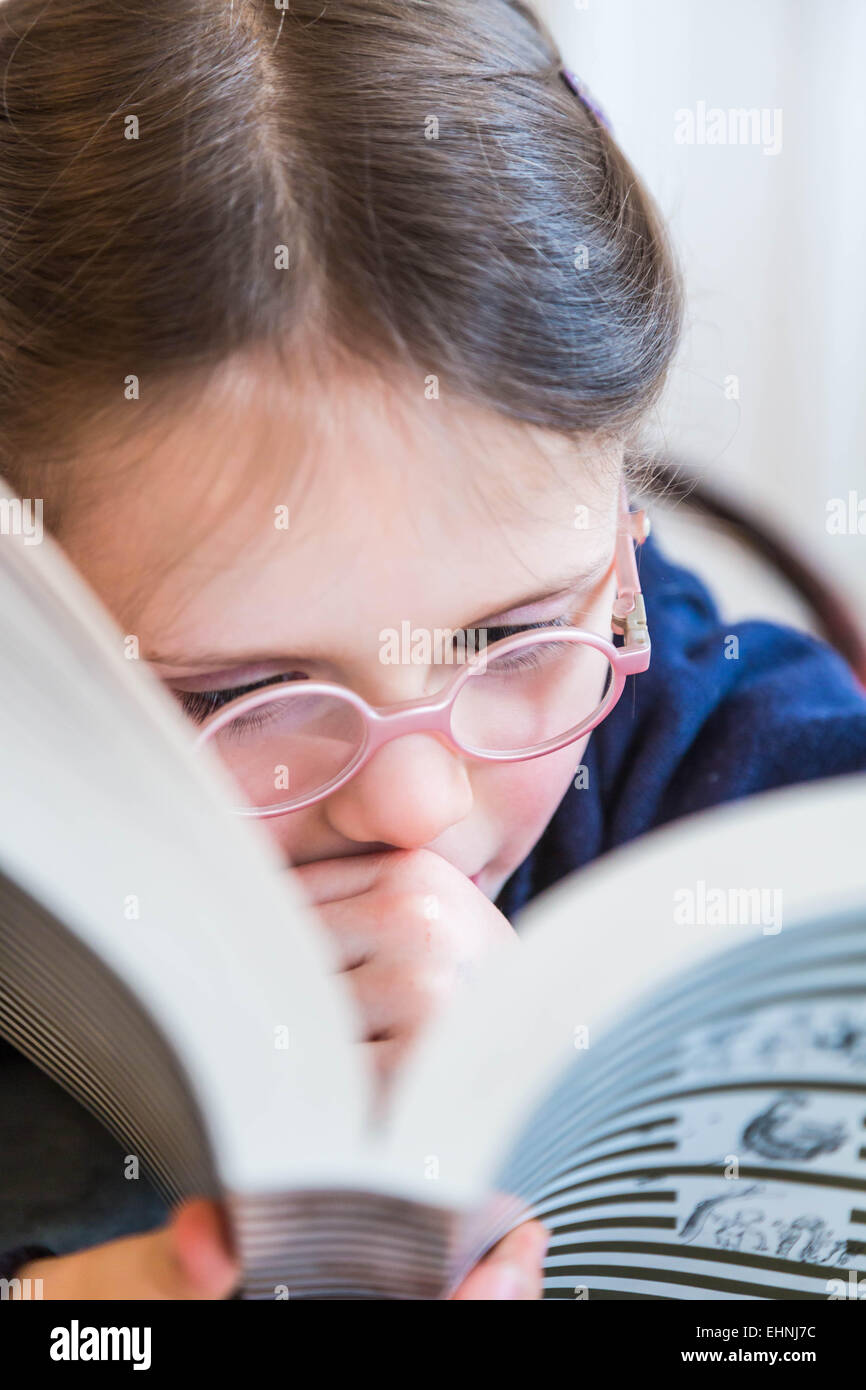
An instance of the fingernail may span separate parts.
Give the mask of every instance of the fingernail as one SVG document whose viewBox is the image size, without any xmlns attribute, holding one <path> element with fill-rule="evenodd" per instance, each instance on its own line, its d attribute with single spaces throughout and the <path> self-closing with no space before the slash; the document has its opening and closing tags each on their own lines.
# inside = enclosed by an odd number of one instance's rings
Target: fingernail
<svg viewBox="0 0 866 1390">
<path fill-rule="evenodd" d="M 529 1290 L 528 1283 L 524 1270 L 518 1265 L 504 1262 L 490 1264 L 488 1282 L 489 1292 L 487 1297 L 491 1300 L 527 1300 Z"/>
</svg>

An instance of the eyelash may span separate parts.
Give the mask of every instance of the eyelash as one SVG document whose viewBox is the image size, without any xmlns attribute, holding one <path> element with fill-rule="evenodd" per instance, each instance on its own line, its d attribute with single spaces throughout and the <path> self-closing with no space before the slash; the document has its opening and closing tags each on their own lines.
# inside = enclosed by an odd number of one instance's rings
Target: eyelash
<svg viewBox="0 0 866 1390">
<path fill-rule="evenodd" d="M 206 718 L 233 700 L 267 686 L 286 683 L 297 679 L 287 675 L 274 677 L 269 677 L 249 684 L 222 690 L 191 692 L 175 691 L 176 695 L 180 701 L 184 713 L 196 723 L 201 723 Z"/>
<path fill-rule="evenodd" d="M 294 683 L 307 679 L 304 675 L 291 675 L 287 673 L 236 687 L 218 690 L 193 692 L 175 691 L 185 714 L 195 722 L 200 723 L 228 703 L 243 696 L 271 685 Z M 511 636 L 542 628 L 572 626 L 572 619 L 568 614 L 557 618 L 529 624 L 498 626 L 485 629 L 463 629 L 467 634 L 487 631 L 487 646 Z M 519 653 L 508 659 L 511 664 L 501 666 L 504 670 L 538 664 L 531 650 Z M 559 650 L 562 644 L 551 645 L 551 650 Z"/>
</svg>

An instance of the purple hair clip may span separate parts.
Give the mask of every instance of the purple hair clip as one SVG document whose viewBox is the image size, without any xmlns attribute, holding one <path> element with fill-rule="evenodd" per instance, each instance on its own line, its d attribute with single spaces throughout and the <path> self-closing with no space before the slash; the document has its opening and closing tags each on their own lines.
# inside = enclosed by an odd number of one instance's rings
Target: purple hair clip
<svg viewBox="0 0 866 1390">
<path fill-rule="evenodd" d="M 612 127 L 610 122 L 600 105 L 596 102 L 587 88 L 568 67 L 563 64 L 560 70 L 560 74 L 567 84 L 585 106 L 608 131 L 612 131 Z"/>
</svg>

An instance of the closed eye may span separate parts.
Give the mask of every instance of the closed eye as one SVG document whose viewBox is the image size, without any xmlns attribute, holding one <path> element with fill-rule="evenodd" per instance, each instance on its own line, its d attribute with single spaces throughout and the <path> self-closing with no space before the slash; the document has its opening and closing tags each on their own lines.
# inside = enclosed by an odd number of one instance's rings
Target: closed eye
<svg viewBox="0 0 866 1390">
<path fill-rule="evenodd" d="M 219 690 L 191 691 L 174 691 L 185 714 L 196 723 L 201 723 L 212 714 L 234 700 L 263 688 L 308 679 L 306 676 L 295 673 L 268 677 L 245 685 Z"/>
<path fill-rule="evenodd" d="M 311 679 L 303 673 L 296 671 L 268 677 L 250 683 L 222 689 L 195 691 L 173 690 L 185 714 L 198 724 L 232 701 L 261 689 Z M 454 634 L 455 644 L 462 639 L 465 650 L 473 651 L 528 631 L 570 626 L 573 621 L 568 614 L 556 618 L 527 624 L 494 626 L 483 628 L 464 628 Z M 508 662 L 516 665 L 533 662 L 534 658 L 528 653 L 517 653 L 512 657 L 503 659 L 503 669 Z"/>
<path fill-rule="evenodd" d="M 484 628 L 463 629 L 463 632 L 474 634 L 476 647 L 483 645 L 483 639 L 479 640 L 479 634 L 486 634 L 486 643 L 488 647 L 501 640 L 535 630 L 572 626 L 572 618 L 568 615 L 563 615 L 557 618 L 517 625 L 492 626 Z"/>
<path fill-rule="evenodd" d="M 561 652 L 569 644 L 564 642 L 549 642 L 544 644 L 538 643 L 496 658 L 487 669 L 495 674 L 505 675 L 520 668 L 530 667 L 535 668 L 541 665 L 543 660 L 552 658 L 557 652 Z M 554 619 L 536 623 L 474 630 L 478 632 L 486 632 L 487 648 L 492 647 L 496 642 L 534 630 L 548 630 L 552 628 L 573 626 L 573 619 L 567 615 Z"/>
</svg>

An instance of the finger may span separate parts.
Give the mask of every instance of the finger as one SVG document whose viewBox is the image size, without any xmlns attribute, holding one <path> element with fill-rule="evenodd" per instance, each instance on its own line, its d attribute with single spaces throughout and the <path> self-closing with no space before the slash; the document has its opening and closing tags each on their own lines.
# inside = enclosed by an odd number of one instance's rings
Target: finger
<svg viewBox="0 0 866 1390">
<path fill-rule="evenodd" d="M 434 1014 L 450 1002 L 458 990 L 458 976 L 453 963 L 420 961 L 414 958 L 398 961 L 383 957 L 375 957 L 348 973 L 346 978 L 362 1016 L 368 1040 L 382 1034 L 397 1035 L 417 1030 Z"/>
<path fill-rule="evenodd" d="M 301 887 L 312 905 L 354 897 L 375 887 L 388 863 L 401 851 L 384 851 L 380 853 L 354 855 L 320 860 L 293 867 L 291 871 L 300 881 Z"/>
<path fill-rule="evenodd" d="M 522 1225 L 503 1239 L 467 1277 L 452 1297 L 457 1301 L 528 1301 L 540 1299 L 542 1292 L 542 1263 L 549 1240 L 549 1233 L 540 1222 L 529 1222 Z"/>
<path fill-rule="evenodd" d="M 406 891 L 388 892 L 375 888 L 359 895 L 320 905 L 318 915 L 336 945 L 341 970 L 353 970 L 378 955 L 386 955 L 393 961 L 449 960 L 464 952 L 471 942 L 476 952 L 481 949 L 469 931 L 462 935 L 449 915 L 442 913 L 439 901 L 434 895 Z"/>
<path fill-rule="evenodd" d="M 353 971 L 370 958 L 377 946 L 377 926 L 381 932 L 382 918 L 382 905 L 376 892 L 372 891 L 354 896 L 319 904 L 318 918 L 326 928 L 335 948 L 339 971 Z"/>
<path fill-rule="evenodd" d="M 185 1203 L 175 1212 L 169 1225 L 174 1251 L 174 1255 L 181 1278 L 193 1292 L 189 1295 L 205 1299 L 221 1299 L 227 1297 L 238 1283 L 240 1275 L 239 1263 L 231 1251 L 226 1223 L 221 1210 L 217 1203 L 199 1198 Z"/>
<path fill-rule="evenodd" d="M 383 1082 L 391 1079 L 402 1063 L 411 1047 L 412 1039 L 408 1037 L 385 1037 L 362 1044 L 366 1055 L 373 1066 L 376 1077 Z"/>
</svg>

